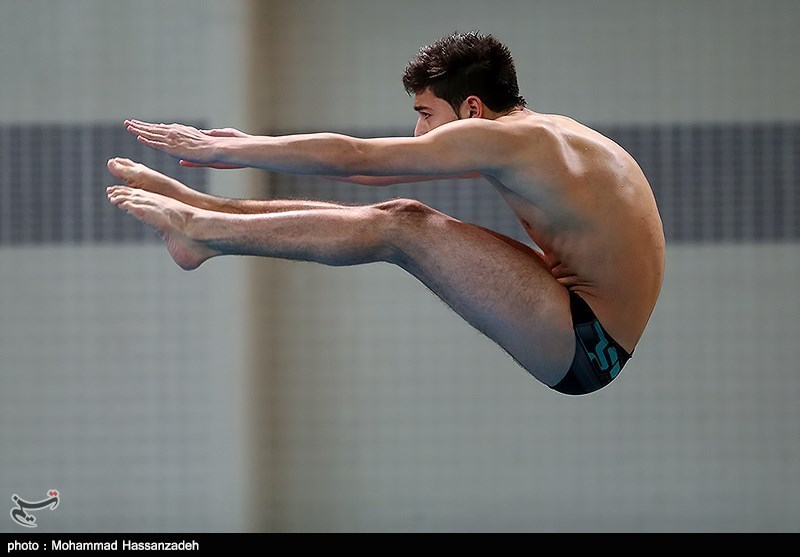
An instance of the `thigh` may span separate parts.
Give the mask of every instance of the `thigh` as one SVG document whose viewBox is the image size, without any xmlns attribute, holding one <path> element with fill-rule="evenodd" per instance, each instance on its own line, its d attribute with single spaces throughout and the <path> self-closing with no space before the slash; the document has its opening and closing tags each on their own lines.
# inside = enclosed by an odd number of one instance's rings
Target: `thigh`
<svg viewBox="0 0 800 557">
<path fill-rule="evenodd" d="M 499 233 L 454 219 L 427 207 L 414 206 L 412 210 L 396 216 L 392 237 L 396 254 L 394 262 L 415 276 L 463 318 L 498 344 L 529 372 L 548 385 L 554 385 L 562 378 L 571 364 L 575 345 L 568 291 L 556 281 L 534 250 Z"/>
</svg>

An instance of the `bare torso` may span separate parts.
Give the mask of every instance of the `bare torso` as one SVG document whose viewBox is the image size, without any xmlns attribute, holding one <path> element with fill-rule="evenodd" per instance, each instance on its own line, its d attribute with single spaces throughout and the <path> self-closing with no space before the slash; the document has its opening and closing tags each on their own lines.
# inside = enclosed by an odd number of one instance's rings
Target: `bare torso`
<svg viewBox="0 0 800 557">
<path fill-rule="evenodd" d="M 543 170 L 541 165 L 526 163 L 524 149 L 509 169 L 501 175 L 485 176 L 498 190 L 514 212 L 533 241 L 542 249 L 543 259 L 556 280 L 566 288 L 579 294 L 591 307 L 604 327 L 627 351 L 632 352 L 641 337 L 659 295 L 664 270 L 665 244 L 662 224 L 651 187 L 636 161 L 621 147 L 601 134 L 566 117 L 540 114 L 525 110 L 500 117 L 498 122 L 517 127 L 524 133 L 526 127 L 545 127 L 548 131 L 546 149 L 555 163 Z"/>
</svg>

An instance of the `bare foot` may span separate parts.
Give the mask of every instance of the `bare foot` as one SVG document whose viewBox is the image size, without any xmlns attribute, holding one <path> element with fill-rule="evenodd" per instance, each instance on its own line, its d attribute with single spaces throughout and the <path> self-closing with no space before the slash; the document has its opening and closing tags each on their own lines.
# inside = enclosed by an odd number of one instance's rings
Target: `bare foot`
<svg viewBox="0 0 800 557">
<path fill-rule="evenodd" d="M 151 191 L 123 186 L 112 186 L 107 189 L 108 200 L 113 204 L 154 228 L 165 242 L 168 252 L 179 266 L 185 270 L 194 270 L 209 258 L 220 254 L 201 243 L 191 239 L 187 233 L 190 223 L 204 211 L 183 203 L 175 199 Z"/>
<path fill-rule="evenodd" d="M 108 161 L 107 168 L 111 174 L 123 180 L 131 187 L 145 190 L 178 200 L 184 203 L 195 207 L 206 208 L 202 202 L 203 194 L 168 176 L 154 170 L 144 165 L 125 158 L 113 158 Z"/>
</svg>

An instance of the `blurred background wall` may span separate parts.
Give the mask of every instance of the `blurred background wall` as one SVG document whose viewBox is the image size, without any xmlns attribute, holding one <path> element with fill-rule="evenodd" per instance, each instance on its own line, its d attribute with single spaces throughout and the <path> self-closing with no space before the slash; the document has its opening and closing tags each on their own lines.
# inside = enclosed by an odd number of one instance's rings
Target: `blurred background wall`
<svg viewBox="0 0 800 557">
<path fill-rule="evenodd" d="M 109 157 L 124 156 L 148 163 L 199 188 L 232 191 L 247 187 L 244 175 L 185 171 L 174 161 L 143 149 L 121 126 L 125 117 L 163 121 L 190 121 L 207 126 L 246 125 L 247 49 L 247 2 L 55 0 L 1 0 L 0 5 L 0 335 L 0 497 L 4 502 L 0 531 L 23 530 L 10 520 L 12 493 L 30 501 L 42 500 L 50 487 L 59 490 L 62 500 L 58 510 L 38 513 L 39 531 L 135 531 L 240 530 L 244 522 L 246 475 L 243 384 L 247 369 L 247 279 L 241 260 L 193 274 L 183 272 L 169 260 L 159 239 L 106 202 L 105 187 L 118 182 L 104 168 Z"/>
<path fill-rule="evenodd" d="M 50 530 L 495 531 L 797 531 L 800 514 L 800 361 L 797 284 L 800 278 L 800 135 L 798 5 L 795 1 L 456 1 L 132 2 L 0 2 L 0 470 L 0 497 L 60 489 L 64 505 L 39 519 Z M 590 397 L 566 398 L 540 385 L 401 270 L 384 265 L 333 269 L 306 263 L 231 258 L 213 260 L 191 274 L 179 271 L 148 232 L 104 204 L 103 187 L 113 182 L 102 166 L 110 155 L 137 157 L 195 186 L 228 195 L 309 196 L 365 203 L 410 194 L 454 215 L 523 238 L 509 211 L 481 184 L 448 182 L 375 189 L 258 173 L 181 170 L 174 161 L 140 149 L 118 125 L 125 117 L 239 127 L 251 132 L 338 131 L 363 135 L 409 135 L 416 119 L 399 77 L 419 47 L 447 33 L 475 29 L 494 34 L 512 48 L 522 89 L 534 111 L 566 114 L 602 130 L 636 155 L 653 183 L 668 237 L 667 271 L 661 300 L 629 366 L 612 386 Z M 3 532 L 18 527 L 0 519 Z"/>
</svg>

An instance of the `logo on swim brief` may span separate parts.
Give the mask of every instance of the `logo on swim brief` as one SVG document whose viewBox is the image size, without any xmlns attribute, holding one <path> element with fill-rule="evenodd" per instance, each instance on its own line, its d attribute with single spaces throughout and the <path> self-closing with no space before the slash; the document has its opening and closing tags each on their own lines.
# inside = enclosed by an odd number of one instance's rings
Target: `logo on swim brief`
<svg viewBox="0 0 800 557">
<path fill-rule="evenodd" d="M 597 364 L 602 372 L 609 372 L 611 379 L 615 378 L 619 373 L 621 368 L 617 351 L 615 347 L 611 346 L 605 335 L 603 330 L 598 321 L 594 321 L 593 326 L 599 340 L 594 350 L 588 354 L 589 358 Z"/>
</svg>

